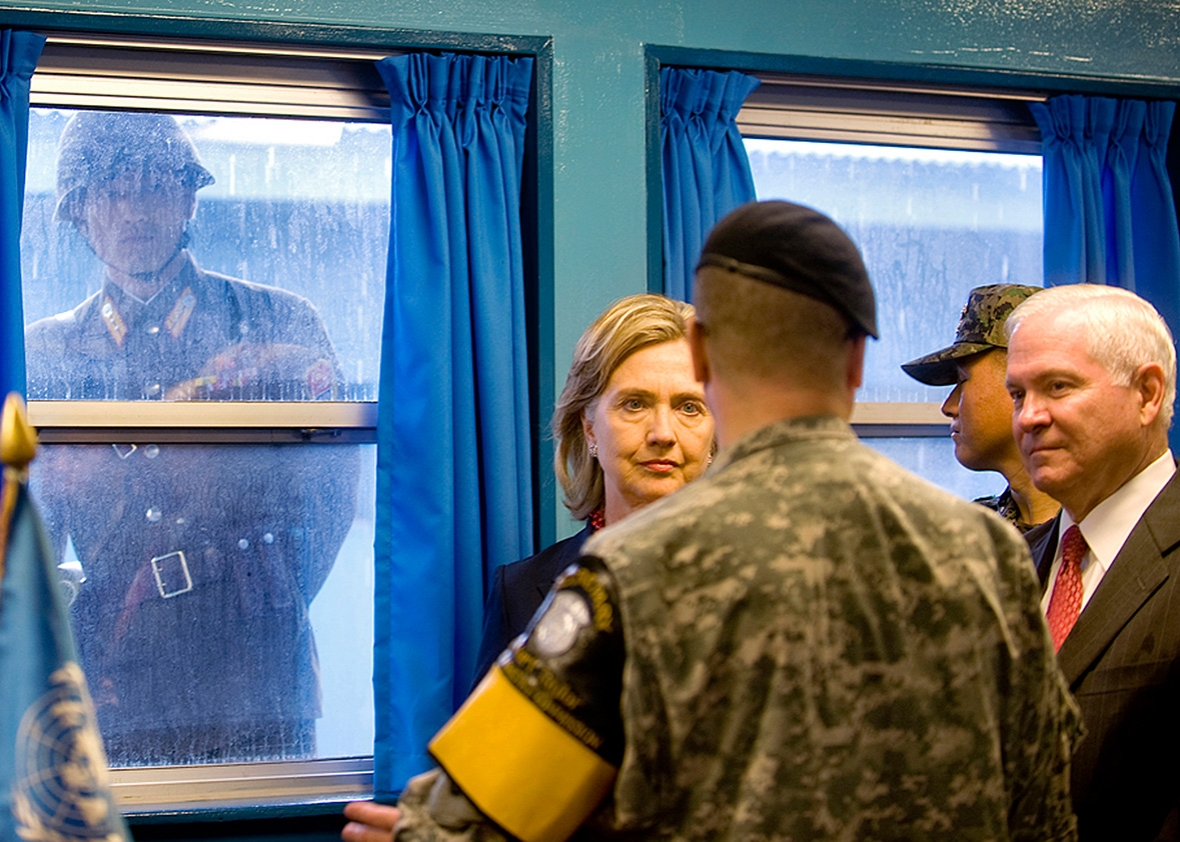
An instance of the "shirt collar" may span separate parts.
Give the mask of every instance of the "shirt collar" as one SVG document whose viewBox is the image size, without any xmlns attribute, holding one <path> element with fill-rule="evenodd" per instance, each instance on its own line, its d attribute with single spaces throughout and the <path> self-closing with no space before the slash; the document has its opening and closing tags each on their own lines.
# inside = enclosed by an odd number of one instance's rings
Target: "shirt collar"
<svg viewBox="0 0 1180 842">
<path fill-rule="evenodd" d="M 186 249 L 182 249 L 169 262 L 177 261 L 179 265 L 168 282 L 149 298 L 145 300 L 125 290 L 104 274 L 103 283 L 103 293 L 114 300 L 122 313 L 133 320 L 150 308 L 154 302 L 167 303 L 169 307 L 179 294 L 183 277 L 187 276 L 192 260 L 191 256 Z"/>
</svg>

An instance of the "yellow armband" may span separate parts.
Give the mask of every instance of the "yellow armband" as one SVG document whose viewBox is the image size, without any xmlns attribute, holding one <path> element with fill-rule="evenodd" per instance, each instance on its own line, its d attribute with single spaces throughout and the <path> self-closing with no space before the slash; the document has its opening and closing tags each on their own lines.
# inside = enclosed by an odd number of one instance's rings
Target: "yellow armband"
<svg viewBox="0 0 1180 842">
<path fill-rule="evenodd" d="M 451 779 L 483 814 L 524 842 L 563 842 L 595 809 L 612 787 L 622 750 L 622 727 L 619 708 L 623 648 L 607 572 L 582 565 L 571 568 L 555 585 L 525 637 L 500 658 L 466 702 L 430 743 L 430 751 Z"/>
</svg>

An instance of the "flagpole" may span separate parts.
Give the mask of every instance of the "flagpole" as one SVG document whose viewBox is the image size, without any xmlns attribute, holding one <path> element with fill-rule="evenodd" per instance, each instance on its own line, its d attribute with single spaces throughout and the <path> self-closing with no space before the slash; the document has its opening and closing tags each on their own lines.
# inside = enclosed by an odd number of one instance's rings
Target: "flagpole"
<svg viewBox="0 0 1180 842">
<path fill-rule="evenodd" d="M 6 398 L 0 418 L 0 461 L 3 465 L 3 490 L 0 494 L 0 580 L 3 576 L 9 527 L 18 495 L 18 486 L 27 479 L 29 464 L 35 457 L 38 442 L 36 433 L 28 423 L 24 402 L 18 392 L 10 392 Z"/>
</svg>

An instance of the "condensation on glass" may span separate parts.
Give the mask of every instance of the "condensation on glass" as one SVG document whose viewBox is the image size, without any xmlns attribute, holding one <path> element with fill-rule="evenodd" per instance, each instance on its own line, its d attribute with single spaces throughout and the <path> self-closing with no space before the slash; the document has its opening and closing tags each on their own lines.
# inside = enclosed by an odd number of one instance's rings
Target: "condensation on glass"
<svg viewBox="0 0 1180 842">
<path fill-rule="evenodd" d="M 86 316 L 75 308 L 92 297 L 94 335 L 77 340 L 86 347 L 71 348 L 73 368 L 52 368 L 53 360 L 30 359 L 30 397 L 97 400 L 182 399 L 375 400 L 389 227 L 390 131 L 388 125 L 249 117 L 175 116 L 208 178 L 198 177 L 191 219 L 177 227 L 174 216 L 189 214 L 189 207 L 153 212 L 144 194 L 159 190 L 163 171 L 184 162 L 184 154 L 158 155 L 159 146 L 176 147 L 169 137 L 140 147 L 86 149 L 96 130 L 88 125 L 72 146 L 98 158 L 59 172 L 59 140 L 74 111 L 33 108 L 31 119 L 21 251 L 26 323 Z M 194 284 L 168 285 L 154 299 L 112 286 L 111 275 L 144 275 L 160 269 L 140 253 L 156 248 L 168 256 L 183 245 L 196 269 L 267 288 L 239 299 L 208 303 Z M 118 223 L 124 227 L 106 253 L 93 214 L 124 203 Z M 107 370 L 79 372 L 77 367 L 108 351 L 98 342 L 105 335 L 128 350 L 125 363 L 108 359 Z M 190 350 L 180 362 L 169 357 L 166 340 L 200 331 L 203 348 Z M 175 383 L 148 376 L 141 358 L 155 353 L 177 379 Z M 326 339 L 335 355 L 336 373 L 316 368 Z M 98 129 L 120 139 L 143 129 L 100 123 Z M 48 343 L 62 338 L 60 329 L 44 337 Z M 274 319 L 285 315 L 289 323 L 277 328 Z M 196 297 L 184 298 L 186 286 Z"/>
<path fill-rule="evenodd" d="M 375 447 L 361 446 L 119 444 L 43 445 L 31 469 L 31 484 L 58 556 L 76 639 L 112 765 L 133 766 L 365 755 L 372 749 L 371 614 Z"/>
<path fill-rule="evenodd" d="M 745 139 L 759 199 L 786 199 L 820 209 L 842 226 L 862 252 L 877 298 L 880 340 L 868 343 L 864 386 L 857 392 L 858 401 L 884 403 L 943 402 L 950 387 L 928 387 L 905 375 L 900 364 L 951 344 L 970 289 L 984 284 L 1011 283 L 1041 286 L 1043 227 L 1041 161 L 1040 155 L 750 138 Z M 1005 485 L 1002 476 L 972 473 L 955 462 L 950 438 L 870 438 L 867 443 L 944 488 L 969 499 L 999 493 Z"/>
<path fill-rule="evenodd" d="M 942 402 L 947 390 L 920 385 L 899 368 L 902 363 L 950 344 L 970 288 L 1003 282 L 1041 286 L 1043 228 L 1040 155 L 776 140 L 746 139 L 758 198 L 788 200 L 818 208 L 841 225 L 861 250 L 877 296 L 880 341 L 869 343 L 864 384 L 857 400 L 877 402 Z"/>
<path fill-rule="evenodd" d="M 897 462 L 912 472 L 926 478 L 948 491 L 965 499 L 972 500 L 999 495 L 1007 485 L 1002 475 L 992 472 L 974 472 L 963 467 L 955 458 L 953 441 L 948 437 L 872 437 L 863 439 L 866 445 Z"/>
<path fill-rule="evenodd" d="M 105 401 L 369 401 L 376 396 L 389 211 L 390 136 L 388 126 L 258 118 L 74 112 L 34 108 L 31 118 L 22 255 L 29 399 Z M 375 448 L 357 444 L 183 444 L 144 431 L 103 444 L 47 444 L 33 466 L 33 486 L 57 549 L 74 629 L 113 766 L 140 766 L 368 755 L 372 745 L 371 639 Z"/>
</svg>

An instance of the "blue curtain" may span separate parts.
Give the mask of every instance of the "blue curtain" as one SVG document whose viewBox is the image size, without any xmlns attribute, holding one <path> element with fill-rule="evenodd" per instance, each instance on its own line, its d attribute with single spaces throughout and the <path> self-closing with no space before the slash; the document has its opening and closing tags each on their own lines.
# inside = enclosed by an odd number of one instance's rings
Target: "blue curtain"
<svg viewBox="0 0 1180 842">
<path fill-rule="evenodd" d="M 10 391 L 25 392 L 25 370 L 23 332 L 23 312 L 19 248 L 27 147 L 30 80 L 44 43 L 45 38 L 31 33 L 0 30 L 0 403 Z"/>
<path fill-rule="evenodd" d="M 1149 102 L 1069 95 L 1030 105 L 1043 137 L 1044 173 L 1044 269 L 1046 286 L 1083 282 L 1114 285 L 1132 290 L 1152 303 L 1168 323 L 1174 335 L 1180 335 L 1180 245 L 1175 204 L 1166 165 L 1168 141 L 1175 108 L 1174 102 L 1158 101 Z"/>
<path fill-rule="evenodd" d="M 714 224 L 734 208 L 756 198 L 748 157 L 735 119 L 746 97 L 759 85 L 758 79 L 739 73 L 665 67 L 660 72 L 661 141 L 664 225 L 664 294 L 684 301 L 690 300 L 693 275 L 704 240 Z"/>
<path fill-rule="evenodd" d="M 393 141 L 392 209 L 378 413 L 378 435 L 374 684 L 376 709 L 375 792 L 384 798 L 429 765 L 425 744 L 468 693 L 481 631 L 485 576 L 496 567 L 532 553 L 532 501 L 520 206 L 522 164 L 532 58 L 412 54 L 384 59 L 376 64 L 390 92 Z"/>
</svg>

